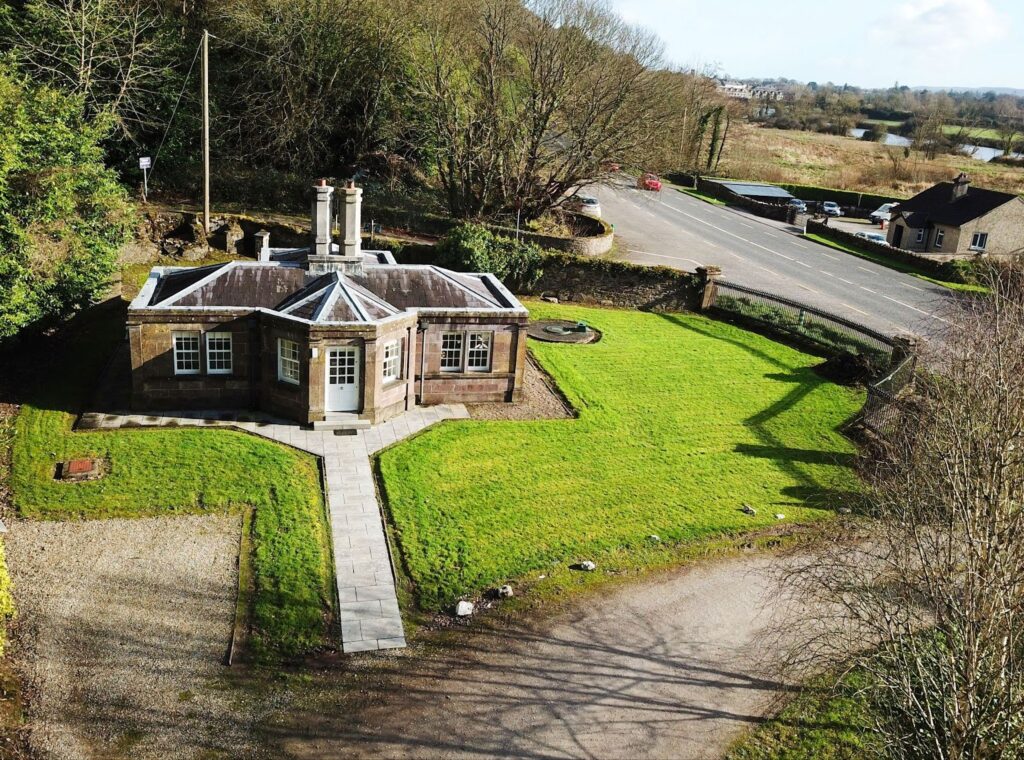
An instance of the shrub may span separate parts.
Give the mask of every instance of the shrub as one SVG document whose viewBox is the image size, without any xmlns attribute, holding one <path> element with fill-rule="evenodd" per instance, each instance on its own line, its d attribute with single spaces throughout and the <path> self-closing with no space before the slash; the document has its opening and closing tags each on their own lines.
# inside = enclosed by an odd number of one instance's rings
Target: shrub
<svg viewBox="0 0 1024 760">
<path fill-rule="evenodd" d="M 100 144 L 107 132 L 102 119 L 92 122 L 84 120 L 82 100 L 49 88 L 31 86 L 11 64 L 0 61 L 0 340 L 13 336 L 30 325 L 64 317 L 94 300 L 108 284 L 120 246 L 127 241 L 136 222 L 133 211 L 113 172 L 104 167 Z"/>
<path fill-rule="evenodd" d="M 456 270 L 467 272 L 491 272 L 513 289 L 521 290 L 530 288 L 542 275 L 542 263 L 544 255 L 540 248 L 535 244 L 496 235 L 482 225 L 471 223 L 463 223 L 454 228 L 436 247 L 437 264 Z"/>
</svg>

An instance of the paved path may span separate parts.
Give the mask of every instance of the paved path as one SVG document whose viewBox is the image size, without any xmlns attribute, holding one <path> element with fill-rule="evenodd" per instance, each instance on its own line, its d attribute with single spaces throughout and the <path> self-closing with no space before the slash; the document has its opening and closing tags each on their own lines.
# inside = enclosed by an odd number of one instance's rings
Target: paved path
<svg viewBox="0 0 1024 760">
<path fill-rule="evenodd" d="M 614 224 L 622 257 L 634 262 L 690 270 L 705 264 L 721 266 L 726 280 L 775 293 L 837 313 L 886 333 L 910 332 L 929 337 L 944 326 L 942 310 L 956 295 L 952 290 L 798 237 L 786 225 L 701 201 L 667 186 L 662 193 L 645 193 L 625 186 L 601 187 L 597 192 L 605 220 Z"/>
<path fill-rule="evenodd" d="M 105 428 L 152 426 L 171 426 L 235 427 L 303 450 L 323 458 L 335 567 L 342 648 L 345 653 L 406 647 L 383 516 L 378 501 L 370 459 L 373 454 L 442 420 L 469 418 L 464 404 L 450 404 L 415 408 L 389 421 L 353 435 L 336 435 L 332 432 L 306 429 L 294 423 L 253 414 L 233 416 L 212 412 L 170 412 L 163 415 L 108 414 L 94 413 L 83 415 L 78 427 Z"/>
<path fill-rule="evenodd" d="M 786 688 L 773 674 L 772 624 L 786 622 L 775 593 L 777 557 L 753 554 L 707 563 L 633 582 L 572 604 L 570 610 L 530 626 L 491 629 L 479 623 L 462 632 L 448 632 L 419 656 L 396 659 L 390 677 L 373 670 L 372 700 L 346 707 L 314 703 L 275 722 L 269 737 L 282 756 L 302 758 L 609 758 L 706 759 L 720 757 L 731 742 L 771 710 L 774 696 Z"/>
</svg>

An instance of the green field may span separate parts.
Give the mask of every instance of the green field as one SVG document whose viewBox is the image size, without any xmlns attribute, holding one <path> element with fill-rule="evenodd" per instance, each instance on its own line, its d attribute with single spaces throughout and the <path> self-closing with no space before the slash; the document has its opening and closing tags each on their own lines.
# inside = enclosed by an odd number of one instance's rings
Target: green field
<svg viewBox="0 0 1024 760">
<path fill-rule="evenodd" d="M 787 522 L 816 520 L 828 515 L 836 494 L 857 489 L 851 463 L 855 447 L 836 430 L 860 408 L 862 394 L 822 381 L 811 368 L 822 361 L 749 332 L 695 315 L 671 315 L 538 304 L 530 304 L 532 316 L 586 320 L 604 333 L 600 343 L 579 346 L 531 343 L 531 349 L 580 412 L 578 420 L 448 423 L 380 454 L 379 464 L 404 563 L 422 606 L 432 609 L 497 583 L 575 561 L 636 555 L 637 565 L 648 561 L 649 535 L 658 535 L 667 546 L 773 526 L 780 512 Z M 757 509 L 756 518 L 739 511 L 745 502 Z"/>
<path fill-rule="evenodd" d="M 987 128 L 968 128 L 965 133 L 972 138 L 1001 141 L 1002 138 L 998 130 Z M 950 136 L 960 134 L 962 127 L 955 125 L 947 124 L 942 127 L 944 135 Z"/>
<path fill-rule="evenodd" d="M 124 308 L 100 307 L 83 316 L 70 328 L 38 382 L 27 384 L 27 396 L 17 418 L 12 460 L 12 482 L 15 504 L 22 518 L 64 520 L 235 512 L 255 506 L 253 525 L 255 592 L 252 613 L 252 650 L 257 656 L 296 656 L 322 645 L 333 592 L 328 535 L 316 462 L 312 457 L 251 435 L 223 430 L 183 429 L 146 429 L 72 433 L 75 416 L 92 392 L 97 377 L 124 329 Z M 105 457 L 110 463 L 109 476 L 97 481 L 75 484 L 54 481 L 55 463 L 83 455 Z"/>
</svg>

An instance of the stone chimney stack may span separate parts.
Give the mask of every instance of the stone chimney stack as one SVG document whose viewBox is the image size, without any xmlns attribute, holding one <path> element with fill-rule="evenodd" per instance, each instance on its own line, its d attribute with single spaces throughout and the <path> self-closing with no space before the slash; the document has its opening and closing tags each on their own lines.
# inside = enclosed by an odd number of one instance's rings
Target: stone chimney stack
<svg viewBox="0 0 1024 760">
<path fill-rule="evenodd" d="M 967 195 L 970 183 L 970 177 L 965 173 L 961 172 L 953 181 L 952 202 L 955 202 Z"/>
<path fill-rule="evenodd" d="M 337 195 L 337 214 L 339 230 L 339 251 L 342 257 L 349 259 L 361 259 L 361 201 L 362 189 L 356 187 L 354 181 L 349 180 Z"/>
<path fill-rule="evenodd" d="M 313 238 L 311 252 L 312 256 L 328 256 L 331 252 L 332 225 L 331 204 L 334 188 L 327 184 L 327 179 L 318 179 L 313 187 L 314 191 L 311 212 L 311 234 Z"/>
<path fill-rule="evenodd" d="M 259 262 L 271 262 L 270 233 L 265 230 L 260 230 L 254 234 L 255 244 L 255 249 L 256 257 Z"/>
</svg>

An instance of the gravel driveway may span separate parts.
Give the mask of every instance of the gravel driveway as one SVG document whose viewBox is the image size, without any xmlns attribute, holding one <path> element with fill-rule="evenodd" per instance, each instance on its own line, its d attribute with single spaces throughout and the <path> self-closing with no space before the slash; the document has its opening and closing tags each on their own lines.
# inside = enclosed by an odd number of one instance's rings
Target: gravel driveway
<svg viewBox="0 0 1024 760">
<path fill-rule="evenodd" d="M 771 656 L 759 644 L 779 620 L 767 612 L 777 559 L 767 555 L 750 555 L 714 562 L 625 585 L 535 628 L 498 632 L 476 629 L 453 635 L 448 645 L 395 664 L 395 673 L 366 689 L 364 704 L 353 709 L 341 703 L 320 702 L 285 717 L 270 734 L 283 756 L 310 758 L 361 757 L 414 758 L 669 758 L 676 760 L 719 758 L 733 739 L 764 716 L 782 685 L 764 675 Z"/>
<path fill-rule="evenodd" d="M 19 617 L 16 656 L 27 677 L 31 696 L 30 741 L 41 756 L 57 758 L 184 758 L 220 750 L 233 757 L 247 753 L 250 729 L 225 691 L 216 687 L 231 630 L 236 594 L 236 567 L 240 519 L 221 516 L 55 523 L 18 521 L 12 525 L 6 543 Z"/>
</svg>

